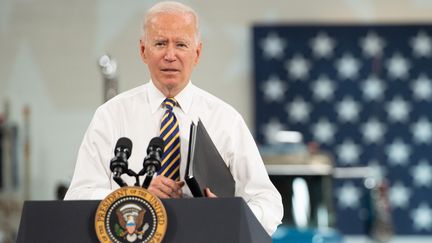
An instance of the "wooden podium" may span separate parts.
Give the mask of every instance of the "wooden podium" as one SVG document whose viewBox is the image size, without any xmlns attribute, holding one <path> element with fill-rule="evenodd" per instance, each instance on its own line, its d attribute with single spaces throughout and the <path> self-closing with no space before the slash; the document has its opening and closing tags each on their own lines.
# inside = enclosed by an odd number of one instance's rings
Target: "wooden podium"
<svg viewBox="0 0 432 243">
<path fill-rule="evenodd" d="M 242 198 L 192 198 L 188 199 L 167 199 L 161 200 L 167 212 L 168 224 L 163 243 L 199 243 L 203 242 L 210 243 L 261 243 L 272 242 L 271 238 L 266 232 Z M 26 201 L 24 205 L 17 239 L 17 243 L 47 243 L 51 242 L 59 243 L 64 242 L 97 243 L 98 241 L 95 231 L 94 222 L 94 215 L 100 201 Z"/>
</svg>

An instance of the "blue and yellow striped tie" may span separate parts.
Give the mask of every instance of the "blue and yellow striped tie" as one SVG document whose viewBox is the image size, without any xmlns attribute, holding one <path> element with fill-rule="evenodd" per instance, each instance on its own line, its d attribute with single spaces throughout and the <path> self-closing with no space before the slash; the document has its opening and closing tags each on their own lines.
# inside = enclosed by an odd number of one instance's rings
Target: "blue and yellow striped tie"
<svg viewBox="0 0 432 243">
<path fill-rule="evenodd" d="M 179 169 L 180 167 L 180 141 L 179 124 L 177 120 L 173 111 L 174 106 L 176 106 L 177 102 L 174 98 L 166 98 L 163 104 L 167 108 L 162 120 L 160 131 L 160 136 L 164 141 L 165 146 L 164 151 L 162 158 L 162 163 L 160 171 L 159 169 L 159 174 L 163 175 L 168 178 L 179 181 L 180 177 Z"/>
</svg>

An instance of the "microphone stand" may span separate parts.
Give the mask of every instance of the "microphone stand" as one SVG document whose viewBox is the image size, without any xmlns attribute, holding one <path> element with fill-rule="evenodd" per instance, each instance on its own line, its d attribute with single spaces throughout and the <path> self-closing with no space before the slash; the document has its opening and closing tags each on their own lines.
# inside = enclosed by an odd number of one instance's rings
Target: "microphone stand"
<svg viewBox="0 0 432 243">
<path fill-rule="evenodd" d="M 153 178 L 156 173 L 160 168 L 160 159 L 158 159 L 148 155 L 144 160 L 143 167 L 143 168 L 139 173 L 139 175 L 145 175 L 144 181 L 142 185 L 143 188 L 147 189 L 149 186 Z"/>
<path fill-rule="evenodd" d="M 120 176 L 121 175 L 114 175 L 113 178 L 116 183 L 121 187 L 123 187 L 127 186 L 127 185 Z"/>
<path fill-rule="evenodd" d="M 147 167 L 144 167 L 138 174 L 138 176 L 142 176 L 143 175 L 145 176 L 144 179 L 143 183 L 141 187 L 145 188 L 146 189 L 148 188 L 154 176 L 155 172 L 154 170 L 150 170 L 150 171 L 146 173 Z"/>
<path fill-rule="evenodd" d="M 128 163 L 126 158 L 120 158 L 115 157 L 115 158 L 111 160 L 111 162 L 110 167 L 113 172 L 113 178 L 116 183 L 121 187 L 123 187 L 128 186 L 121 177 L 121 175 L 125 173 L 130 176 L 135 178 L 136 181 L 134 185 L 139 186 L 140 184 L 139 179 L 139 175 L 138 175 L 132 170 L 128 168 Z"/>
<path fill-rule="evenodd" d="M 135 186 L 139 186 L 140 184 L 139 179 L 139 175 L 132 170 L 130 169 L 128 169 L 127 174 L 127 175 L 135 177 L 136 181 L 134 185 Z"/>
<path fill-rule="evenodd" d="M 154 176 L 154 173 L 150 174 L 147 174 L 146 172 L 145 176 L 144 183 L 143 181 L 142 187 L 146 189 L 148 188 Z"/>
<path fill-rule="evenodd" d="M 115 173 L 113 177 L 114 181 L 121 187 L 123 187 L 128 186 L 120 176 L 122 175 L 120 174 Z M 134 170 L 128 169 L 129 170 L 125 173 L 128 175 L 132 177 L 135 177 L 136 182 L 135 182 L 134 186 L 140 186 L 139 177 L 140 176 L 133 171 Z"/>
<path fill-rule="evenodd" d="M 110 168 L 113 174 L 113 178 L 116 183 L 121 187 L 127 186 L 127 185 L 121 177 L 122 174 L 128 169 L 127 160 L 120 158 L 120 159 L 116 157 L 112 159 L 110 163 Z"/>
</svg>

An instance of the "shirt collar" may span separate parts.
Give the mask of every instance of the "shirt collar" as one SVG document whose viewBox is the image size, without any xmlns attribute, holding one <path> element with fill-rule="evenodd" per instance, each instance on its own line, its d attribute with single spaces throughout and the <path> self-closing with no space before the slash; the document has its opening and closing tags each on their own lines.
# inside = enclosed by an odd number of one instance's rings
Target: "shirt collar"
<svg viewBox="0 0 432 243">
<path fill-rule="evenodd" d="M 190 80 L 188 83 L 182 91 L 174 97 L 178 103 L 182 111 L 186 114 L 187 114 L 190 109 L 192 103 L 193 89 L 193 85 Z M 151 81 L 150 79 L 148 92 L 149 102 L 151 109 L 152 114 L 158 110 L 161 106 L 162 102 L 164 101 L 166 97 L 164 95 L 161 91 L 157 89 L 152 80 Z"/>
</svg>

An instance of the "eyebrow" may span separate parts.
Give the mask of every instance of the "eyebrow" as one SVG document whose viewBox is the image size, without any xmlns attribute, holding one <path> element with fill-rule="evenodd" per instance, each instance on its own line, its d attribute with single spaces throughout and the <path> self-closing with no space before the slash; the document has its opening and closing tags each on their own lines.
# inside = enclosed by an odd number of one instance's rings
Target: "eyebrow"
<svg viewBox="0 0 432 243">
<path fill-rule="evenodd" d="M 173 40 L 175 43 L 182 42 L 188 44 L 192 43 L 193 41 L 183 38 L 181 38 Z M 156 38 L 151 41 L 154 42 L 167 42 L 168 40 L 168 38 L 164 37 L 156 37 Z"/>
</svg>

